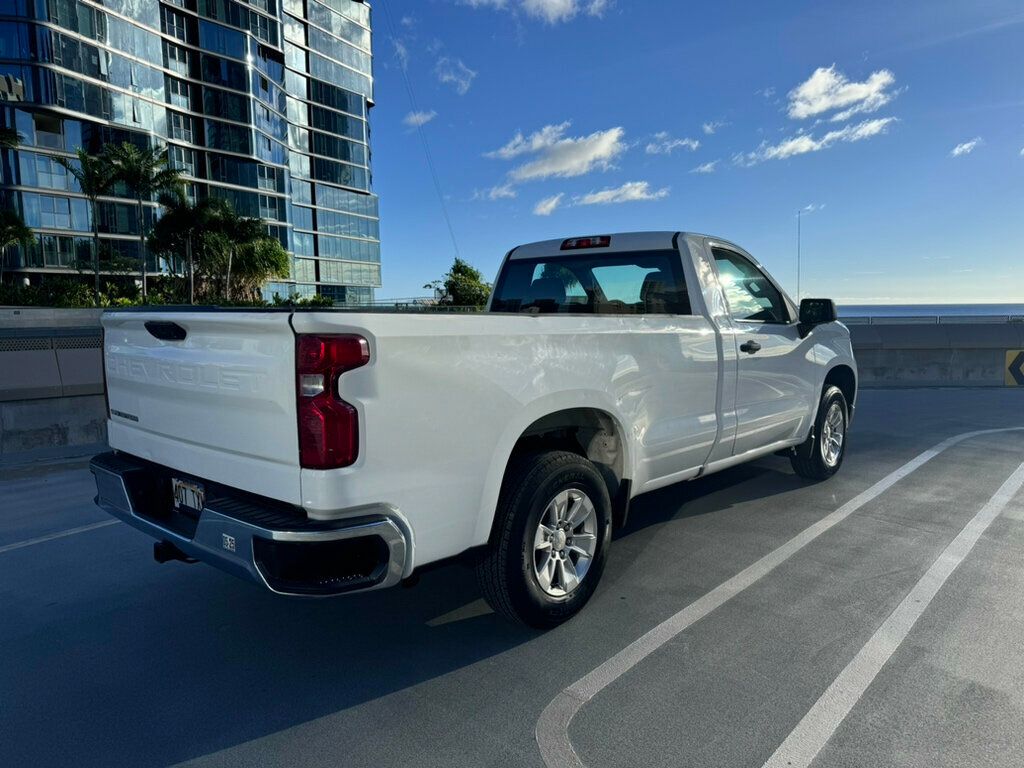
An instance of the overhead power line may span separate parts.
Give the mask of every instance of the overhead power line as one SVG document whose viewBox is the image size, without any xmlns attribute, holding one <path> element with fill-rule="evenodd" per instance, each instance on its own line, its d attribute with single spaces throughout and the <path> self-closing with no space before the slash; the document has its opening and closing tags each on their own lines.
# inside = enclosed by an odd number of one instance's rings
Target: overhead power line
<svg viewBox="0 0 1024 768">
<path fill-rule="evenodd" d="M 455 233 L 436 169 L 434 163 L 427 138 L 422 124 L 415 126 L 421 141 L 426 161 L 447 227 L 456 257 L 460 259 L 460 253 Z M 419 113 L 420 111 L 410 79 L 408 75 L 405 58 L 398 57 L 401 73 L 413 113 Z M 396 32 L 396 28 L 390 10 L 390 0 L 381 3 L 393 43 L 397 47 L 400 43 Z"/>
</svg>

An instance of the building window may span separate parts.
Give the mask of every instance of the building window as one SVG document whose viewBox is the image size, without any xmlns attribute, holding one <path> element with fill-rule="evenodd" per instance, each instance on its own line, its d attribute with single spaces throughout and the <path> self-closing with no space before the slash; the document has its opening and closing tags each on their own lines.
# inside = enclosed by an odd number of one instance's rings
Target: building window
<svg viewBox="0 0 1024 768">
<path fill-rule="evenodd" d="M 188 75 L 189 71 L 189 64 L 188 51 L 184 48 L 171 43 L 166 43 L 165 47 L 167 63 L 167 68 L 179 74 Z"/>
<path fill-rule="evenodd" d="M 63 130 L 63 125 L 60 119 L 48 116 L 36 114 L 33 118 L 35 137 L 35 142 L 37 146 L 58 149 L 64 149 Z"/>
<path fill-rule="evenodd" d="M 164 33 L 174 37 L 184 42 L 187 42 L 187 36 L 186 19 L 184 15 L 169 8 L 162 8 L 163 16 Z"/>
<path fill-rule="evenodd" d="M 266 219 L 278 219 L 277 203 L 276 198 L 266 195 L 259 195 L 259 217 Z"/>
<path fill-rule="evenodd" d="M 170 138 L 175 139 L 192 142 L 193 138 L 193 126 L 191 117 L 170 111 L 169 116 Z"/>
<path fill-rule="evenodd" d="M 68 198 L 45 196 L 40 196 L 40 226 L 45 228 L 62 229 L 71 229 L 70 203 Z"/>
<path fill-rule="evenodd" d="M 40 239 L 44 265 L 48 267 L 72 267 L 75 261 L 74 240 L 70 237 L 43 235 Z"/>
<path fill-rule="evenodd" d="M 190 92 L 188 83 L 171 77 L 166 77 L 166 85 L 168 102 L 178 107 L 190 108 Z"/>
<path fill-rule="evenodd" d="M 64 190 L 68 189 L 68 177 L 67 170 L 61 165 L 51 158 L 43 155 L 36 155 L 36 163 L 37 185 L 44 188 Z"/>
<path fill-rule="evenodd" d="M 268 42 L 277 43 L 271 37 L 271 23 L 269 19 L 259 14 L 250 13 L 250 30 L 252 34 L 261 39 Z"/>
<path fill-rule="evenodd" d="M 181 171 L 184 175 L 195 176 L 195 170 L 196 156 L 194 150 L 184 148 L 173 145 L 169 147 L 169 159 L 171 167 Z"/>
<path fill-rule="evenodd" d="M 258 188 L 266 190 L 277 191 L 277 169 L 268 166 L 260 165 L 258 168 Z"/>
</svg>

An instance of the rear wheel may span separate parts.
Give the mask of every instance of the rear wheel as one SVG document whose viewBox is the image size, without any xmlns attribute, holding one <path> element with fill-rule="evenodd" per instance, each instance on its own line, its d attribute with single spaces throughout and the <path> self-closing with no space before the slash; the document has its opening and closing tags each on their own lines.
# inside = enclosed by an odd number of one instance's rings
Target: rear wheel
<svg viewBox="0 0 1024 768">
<path fill-rule="evenodd" d="M 848 423 L 848 406 L 841 390 L 833 385 L 825 388 L 820 402 L 813 432 L 806 442 L 796 448 L 791 458 L 791 463 L 795 472 L 802 477 L 814 480 L 825 480 L 835 474 L 841 466 L 845 454 Z"/>
<path fill-rule="evenodd" d="M 516 463 L 506 480 L 497 506 L 495 531 L 492 541 L 477 567 L 478 578 L 485 598 L 495 611 L 513 620 L 541 629 L 556 626 L 577 613 L 591 597 L 603 571 L 611 532 L 611 505 L 606 485 L 596 467 L 588 459 L 562 450 L 527 455 Z"/>
</svg>

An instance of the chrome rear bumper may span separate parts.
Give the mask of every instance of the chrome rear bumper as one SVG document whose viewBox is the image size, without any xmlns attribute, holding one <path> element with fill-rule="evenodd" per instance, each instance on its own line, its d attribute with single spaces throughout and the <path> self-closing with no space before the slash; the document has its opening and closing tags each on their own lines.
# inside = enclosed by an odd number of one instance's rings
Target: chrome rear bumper
<svg viewBox="0 0 1024 768">
<path fill-rule="evenodd" d="M 186 477 L 126 454 L 111 452 L 95 456 L 89 464 L 97 485 L 96 504 L 103 510 L 156 539 L 170 543 L 185 554 L 281 594 L 327 596 L 392 586 L 400 582 L 405 567 L 408 547 L 403 529 L 388 515 L 385 507 L 361 510 L 359 516 L 331 522 L 311 521 L 301 511 L 224 488 L 195 477 L 208 488 L 205 506 L 197 516 L 188 517 L 172 510 L 169 476 Z"/>
</svg>

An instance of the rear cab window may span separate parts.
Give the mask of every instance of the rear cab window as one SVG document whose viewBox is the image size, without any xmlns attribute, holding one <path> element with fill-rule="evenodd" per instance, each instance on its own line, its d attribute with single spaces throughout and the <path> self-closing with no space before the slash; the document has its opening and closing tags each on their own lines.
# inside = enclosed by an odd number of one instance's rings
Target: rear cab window
<svg viewBox="0 0 1024 768">
<path fill-rule="evenodd" d="M 613 253 L 594 255 L 562 255 L 532 259 L 512 259 L 507 262 L 496 287 L 491 306 L 491 312 L 624 315 L 653 314 L 688 315 L 692 313 L 679 253 L 674 250 Z"/>
</svg>

